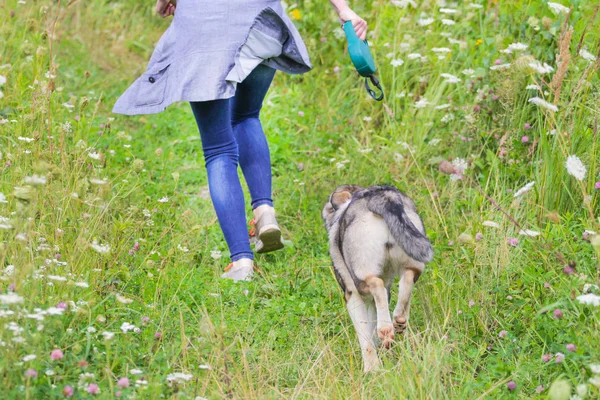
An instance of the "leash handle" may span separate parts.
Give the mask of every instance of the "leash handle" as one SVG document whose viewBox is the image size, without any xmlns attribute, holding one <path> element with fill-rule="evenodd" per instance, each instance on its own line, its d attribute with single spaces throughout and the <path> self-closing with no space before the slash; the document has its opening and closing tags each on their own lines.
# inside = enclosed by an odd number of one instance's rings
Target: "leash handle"
<svg viewBox="0 0 600 400">
<path fill-rule="evenodd" d="M 365 78 L 365 84 L 366 90 L 368 93 L 374 100 L 379 101 L 383 100 L 384 96 L 384 93 L 379 81 L 374 75 L 371 75 Z M 377 92 L 371 88 L 369 84 L 369 79 L 373 85 L 379 90 L 380 94 L 377 94 Z"/>
</svg>

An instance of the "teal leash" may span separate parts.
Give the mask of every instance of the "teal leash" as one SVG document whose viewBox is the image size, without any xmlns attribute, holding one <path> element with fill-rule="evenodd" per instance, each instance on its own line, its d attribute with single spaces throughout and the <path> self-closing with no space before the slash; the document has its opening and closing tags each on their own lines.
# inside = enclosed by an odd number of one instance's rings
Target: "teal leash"
<svg viewBox="0 0 600 400">
<path fill-rule="evenodd" d="M 357 36 L 351 21 L 346 21 L 343 25 L 344 32 L 345 32 L 348 44 L 348 50 L 351 60 L 359 74 L 365 78 L 365 87 L 368 94 L 377 101 L 381 101 L 384 97 L 384 92 L 379 81 L 376 77 L 375 74 L 377 70 L 375 63 L 366 40 L 362 40 Z M 369 81 L 377 88 L 380 93 L 379 94 L 369 85 Z"/>
</svg>

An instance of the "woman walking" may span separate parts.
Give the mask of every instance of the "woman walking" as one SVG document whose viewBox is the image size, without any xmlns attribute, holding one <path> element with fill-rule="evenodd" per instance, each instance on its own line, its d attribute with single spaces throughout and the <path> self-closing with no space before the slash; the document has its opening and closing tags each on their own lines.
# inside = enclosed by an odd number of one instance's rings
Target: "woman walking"
<svg viewBox="0 0 600 400">
<path fill-rule="evenodd" d="M 136 80 L 116 102 L 112 112 L 130 115 L 159 113 L 175 101 L 189 101 L 200 132 L 211 198 L 231 255 L 231 262 L 222 277 L 237 280 L 248 280 L 253 273 L 253 256 L 247 231 L 244 197 L 237 171 L 239 163 L 250 192 L 257 238 L 255 249 L 260 254 L 283 248 L 281 231 L 276 220 L 271 191 L 271 168 L 268 144 L 259 117 L 262 103 L 277 70 L 293 74 L 304 73 L 311 69 L 308 53 L 300 35 L 283 10 L 280 0 L 158 0 L 156 5 L 157 12 L 164 17 L 174 15 L 173 21 L 156 46 L 145 73 Z M 367 24 L 349 8 L 344 0 L 330 0 L 342 21 L 352 21 L 358 36 L 365 39 Z"/>
</svg>

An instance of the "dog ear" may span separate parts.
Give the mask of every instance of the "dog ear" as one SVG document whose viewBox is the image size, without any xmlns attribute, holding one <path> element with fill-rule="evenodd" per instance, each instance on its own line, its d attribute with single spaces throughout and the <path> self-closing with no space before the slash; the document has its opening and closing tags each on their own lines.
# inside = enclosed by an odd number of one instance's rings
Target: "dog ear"
<svg viewBox="0 0 600 400">
<path fill-rule="evenodd" d="M 339 206 L 343 204 L 347 201 L 352 197 L 352 195 L 349 191 L 345 190 L 337 192 L 338 191 L 334 192 L 331 196 L 330 202 L 334 208 L 335 209 L 339 208 Z"/>
</svg>

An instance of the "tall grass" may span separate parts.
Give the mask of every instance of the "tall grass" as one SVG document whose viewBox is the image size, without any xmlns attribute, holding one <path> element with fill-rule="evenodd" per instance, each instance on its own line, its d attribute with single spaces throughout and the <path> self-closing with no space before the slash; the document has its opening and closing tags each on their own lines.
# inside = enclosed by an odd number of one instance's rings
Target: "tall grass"
<svg viewBox="0 0 600 400">
<path fill-rule="evenodd" d="M 153 4 L 141 1 L 85 3 L 77 0 L 56 2 L 4 0 L 1 26 L 0 73 L 7 81 L 0 89 L 0 194 L 0 258 L 2 302 L 0 306 L 1 398 L 62 398 L 72 387 L 75 398 L 92 398 L 97 383 L 100 397 L 175 398 L 545 398 L 553 381 L 564 378 L 573 389 L 584 384 L 590 399 L 600 395 L 590 364 L 600 364 L 598 337 L 599 308 L 578 303 L 577 296 L 599 284 L 600 274 L 591 231 L 600 232 L 599 207 L 598 62 L 584 59 L 581 49 L 599 55 L 598 6 L 588 1 L 573 2 L 570 15 L 553 14 L 545 2 L 485 2 L 480 9 L 465 3 L 442 6 L 430 1 L 403 8 L 382 0 L 354 5 L 370 25 L 370 40 L 386 95 L 383 104 L 370 100 L 350 63 L 336 22 L 327 2 L 296 1 L 301 18 L 295 21 L 306 40 L 315 68 L 303 76 L 277 75 L 261 114 L 272 152 L 276 206 L 288 245 L 283 252 L 256 257 L 261 272 L 251 283 L 236 284 L 219 278 L 228 254 L 210 202 L 197 129 L 187 104 L 174 105 L 162 114 L 136 117 L 111 116 L 110 110 L 118 95 L 143 71 L 153 46 L 169 23 L 153 15 Z M 364 376 L 358 343 L 331 269 L 320 211 L 330 192 L 341 183 L 393 183 L 415 199 L 437 254 L 416 286 L 409 329 L 390 351 L 383 351 L 384 370 Z M 455 180 L 439 171 L 440 161 L 467 160 L 463 179 Z M 570 175 L 564 165 L 569 155 L 577 155 L 588 169 L 583 180 Z M 527 102 L 536 95 L 558 106 L 557 113 Z M 555 72 L 538 74 L 528 65 L 535 60 L 552 65 Z M 500 52 L 516 41 L 529 45 L 525 51 L 508 54 Z M 514 191 L 535 180 L 533 190 L 515 199 Z M 521 228 L 540 232 L 537 237 L 518 235 Z M 50 353 L 59 348 L 65 357 L 51 360 Z M 451 84 L 442 74 L 452 74 L 461 80 Z M 122 377 L 129 378 L 130 387 L 118 387 Z M 395 68 L 391 60 L 405 61 Z M 510 63 L 506 69 L 489 68 Z"/>
</svg>

